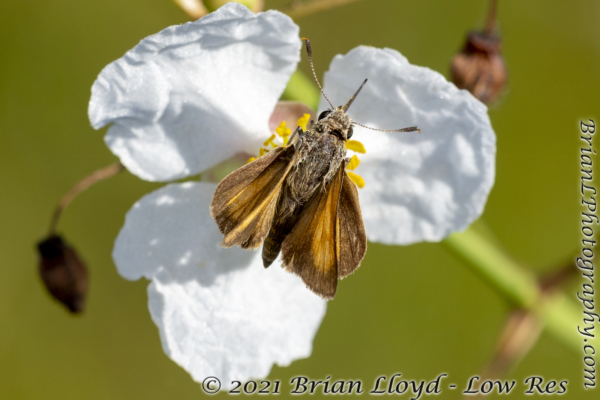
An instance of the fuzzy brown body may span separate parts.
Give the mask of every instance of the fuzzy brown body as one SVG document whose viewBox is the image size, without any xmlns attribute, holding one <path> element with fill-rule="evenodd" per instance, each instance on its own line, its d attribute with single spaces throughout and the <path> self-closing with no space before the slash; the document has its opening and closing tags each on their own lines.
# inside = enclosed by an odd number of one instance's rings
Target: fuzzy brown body
<svg viewBox="0 0 600 400">
<path fill-rule="evenodd" d="M 262 253 L 264 267 L 269 267 L 280 253 L 283 241 L 294 226 L 304 206 L 315 194 L 319 190 L 325 190 L 347 155 L 345 144 L 348 130 L 353 121 L 339 108 L 333 112 L 326 118 L 311 126 L 307 131 L 303 133 L 295 144 L 297 153 L 297 157 L 291 170 L 283 183 L 281 195 L 276 208 L 273 224 L 265 241 Z"/>
<path fill-rule="evenodd" d="M 331 132 L 345 132 L 352 122 L 344 113 L 342 122 L 334 115 L 315 124 L 303 133 L 295 145 L 298 154 L 292 169 L 284 182 L 284 186 L 290 190 L 283 195 L 289 197 L 285 201 L 286 206 L 279 210 L 282 216 L 293 213 L 296 208 L 306 203 L 314 194 L 319 187 L 324 187 L 330 182 L 346 155 L 345 139 Z"/>
</svg>

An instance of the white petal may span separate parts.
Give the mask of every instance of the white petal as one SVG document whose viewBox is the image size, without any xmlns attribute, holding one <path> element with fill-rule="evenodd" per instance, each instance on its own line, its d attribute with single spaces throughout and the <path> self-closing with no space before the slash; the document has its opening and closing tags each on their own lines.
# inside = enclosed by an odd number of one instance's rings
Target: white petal
<svg viewBox="0 0 600 400">
<path fill-rule="evenodd" d="M 494 181 L 496 140 L 485 106 L 464 90 L 459 90 L 438 73 L 426 68 L 412 65 L 396 50 L 358 47 L 344 56 L 336 55 L 325 77 L 325 91 L 335 105 L 345 104 L 365 78 L 370 79 L 349 110 L 349 116 L 362 124 L 382 129 L 394 129 L 417 125 L 422 129 L 422 133 L 383 133 L 356 127 L 354 138 L 365 145 L 368 154 L 358 156 L 362 162 L 355 172 L 365 178 L 366 186 L 359 193 L 368 240 L 391 244 L 408 244 L 421 241 L 439 241 L 454 231 L 462 231 L 481 215 Z"/>
<path fill-rule="evenodd" d="M 157 181 L 170 180 L 196 174 L 242 151 L 254 152 L 268 134 L 268 119 L 299 60 L 300 40 L 298 36 L 299 29 L 290 18 L 276 11 L 254 14 L 240 4 L 230 3 L 197 21 L 171 27 L 144 39 L 121 58 L 105 67 L 92 87 L 92 96 L 89 106 L 89 116 L 93 127 L 97 129 L 112 123 L 105 137 L 105 142 L 131 172 L 146 180 Z"/>
<path fill-rule="evenodd" d="M 244 380 L 267 377 L 274 362 L 281 366 L 287 366 L 295 359 L 308 357 L 311 352 L 313 339 L 325 313 L 325 302 L 309 291 L 297 278 L 277 266 L 264 270 L 260 256 L 256 253 L 251 266 L 238 271 L 221 274 L 207 287 L 202 284 L 201 271 L 163 271 L 155 277 L 148 290 L 150 310 L 154 321 L 160 330 L 164 350 L 170 357 L 191 374 L 194 380 L 200 382 L 208 376 L 217 376 L 227 389 L 232 380 Z"/>
<path fill-rule="evenodd" d="M 158 326 L 165 353 L 186 370 L 199 382 L 209 376 L 218 376 L 226 389 L 232 380 L 243 380 L 266 377 L 274 363 L 284 366 L 299 358 L 307 357 L 311 354 L 312 342 L 326 310 L 326 303 L 307 289 L 298 277 L 287 273 L 276 264 L 265 271 L 259 252 L 245 251 L 238 248 L 224 249 L 219 247 L 222 237 L 209 213 L 209 205 L 215 185 L 207 183 L 189 183 L 171 184 L 144 197 L 128 212 L 125 224 L 116 241 L 113 256 L 120 273 L 128 279 L 138 279 L 141 275 L 153 280 L 148 289 L 149 306 L 154 322 Z"/>
<path fill-rule="evenodd" d="M 223 238 L 209 212 L 209 206 L 216 184 L 208 183 L 188 182 L 181 184 L 170 184 L 143 197 L 128 211 L 125 223 L 116 240 L 113 252 L 113 257 L 121 275 L 127 279 L 134 280 L 144 277 L 151 280 L 161 269 L 185 269 L 191 267 L 202 267 L 204 271 L 214 271 L 215 275 L 225 269 L 230 270 L 244 268 L 251 263 L 253 253 L 236 248 L 223 249 L 219 245 Z"/>
</svg>

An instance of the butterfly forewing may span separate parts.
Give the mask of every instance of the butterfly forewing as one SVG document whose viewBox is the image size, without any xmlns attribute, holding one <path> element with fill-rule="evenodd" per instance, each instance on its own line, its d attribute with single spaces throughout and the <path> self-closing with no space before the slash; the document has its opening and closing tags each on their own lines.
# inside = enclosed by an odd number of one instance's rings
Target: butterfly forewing
<svg viewBox="0 0 600 400">
<path fill-rule="evenodd" d="M 296 152 L 293 146 L 277 148 L 261 157 L 228 175 L 217 187 L 211 203 L 211 214 L 217 223 L 221 233 L 225 235 L 222 246 L 227 247 L 239 245 L 243 248 L 251 248 L 258 247 L 267 235 L 272 224 L 278 197 L 283 183 L 293 164 Z"/>
</svg>

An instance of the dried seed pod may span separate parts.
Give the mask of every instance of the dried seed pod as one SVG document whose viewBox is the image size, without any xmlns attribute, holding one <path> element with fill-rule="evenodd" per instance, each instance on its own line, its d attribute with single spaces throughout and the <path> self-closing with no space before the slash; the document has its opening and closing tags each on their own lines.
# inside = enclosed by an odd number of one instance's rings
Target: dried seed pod
<svg viewBox="0 0 600 400">
<path fill-rule="evenodd" d="M 39 270 L 40 275 L 46 287 L 52 296 L 63 304 L 73 313 L 79 313 L 84 310 L 88 286 L 88 282 L 87 269 L 85 264 L 74 249 L 66 244 L 60 236 L 54 235 L 42 241 L 36 246 L 40 255 Z"/>
<path fill-rule="evenodd" d="M 483 31 L 485 32 L 471 32 L 468 36 L 463 50 L 453 58 L 451 69 L 452 79 L 455 84 L 458 88 L 469 90 L 474 96 L 484 103 L 488 104 L 494 101 L 501 93 L 505 86 L 507 79 L 507 73 L 504 61 L 501 55 L 501 40 L 499 36 Z"/>
</svg>

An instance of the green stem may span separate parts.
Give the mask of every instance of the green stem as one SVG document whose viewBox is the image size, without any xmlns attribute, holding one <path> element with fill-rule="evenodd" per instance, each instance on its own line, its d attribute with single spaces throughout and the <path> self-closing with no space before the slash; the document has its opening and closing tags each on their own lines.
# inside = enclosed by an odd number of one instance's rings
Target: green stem
<svg viewBox="0 0 600 400">
<path fill-rule="evenodd" d="M 464 261 L 476 273 L 495 289 L 517 307 L 532 309 L 538 302 L 540 298 L 540 293 L 535 277 L 521 268 L 504 252 L 487 240 L 471 227 L 464 232 L 453 234 L 442 242 L 450 250 Z"/>
<path fill-rule="evenodd" d="M 581 353 L 583 345 L 583 340 L 577 331 L 577 326 L 581 324 L 581 319 L 582 311 L 578 308 L 576 303 L 572 301 L 562 292 L 558 292 L 548 299 L 538 312 L 541 321 L 545 322 L 545 328 L 557 338 L 579 353 Z"/>
</svg>

